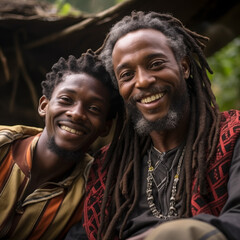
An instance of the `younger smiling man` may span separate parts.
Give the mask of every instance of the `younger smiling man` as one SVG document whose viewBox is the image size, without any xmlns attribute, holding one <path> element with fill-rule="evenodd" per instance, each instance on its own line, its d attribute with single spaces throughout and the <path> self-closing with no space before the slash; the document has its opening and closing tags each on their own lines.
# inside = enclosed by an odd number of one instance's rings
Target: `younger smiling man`
<svg viewBox="0 0 240 240">
<path fill-rule="evenodd" d="M 91 144 L 95 141 L 98 136 L 104 136 L 108 134 L 111 124 L 111 120 L 115 117 L 118 94 L 113 88 L 109 75 L 95 55 L 89 51 L 78 59 L 72 56 L 66 60 L 62 58 L 52 67 L 52 71 L 46 75 L 46 80 L 42 82 L 43 95 L 40 99 L 38 111 L 45 121 L 44 129 L 22 126 L 0 126 L 0 133 L 0 239 L 11 239 L 58 239 L 62 239 L 70 227 L 81 219 L 81 211 L 83 204 L 83 197 L 85 190 L 85 185 L 92 159 L 86 152 Z"/>
</svg>

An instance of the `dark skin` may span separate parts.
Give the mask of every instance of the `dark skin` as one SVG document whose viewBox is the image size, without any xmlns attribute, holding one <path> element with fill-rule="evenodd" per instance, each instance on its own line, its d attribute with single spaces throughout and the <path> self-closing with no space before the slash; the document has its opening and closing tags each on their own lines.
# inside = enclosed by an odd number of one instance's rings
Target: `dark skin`
<svg viewBox="0 0 240 240">
<path fill-rule="evenodd" d="M 68 151 L 81 151 L 83 156 L 91 144 L 95 141 L 98 136 L 107 136 L 111 126 L 111 121 L 107 119 L 110 108 L 110 96 L 109 91 L 100 81 L 85 73 L 77 74 L 73 73 L 64 77 L 64 81 L 58 84 L 54 90 L 50 100 L 43 96 L 40 98 L 38 111 L 41 117 L 45 118 L 45 127 L 40 137 L 34 154 L 31 172 L 31 177 L 27 188 L 24 195 L 24 198 L 31 193 L 38 187 L 44 183 L 50 181 L 55 181 L 63 179 L 69 174 L 76 164 L 77 159 L 64 159 L 55 152 L 50 150 L 47 143 L 50 138 L 54 138 L 56 144 L 60 149 Z"/>
<path fill-rule="evenodd" d="M 151 122 L 161 119 L 168 114 L 172 104 L 177 103 L 184 95 L 187 96 L 187 87 L 185 79 L 189 77 L 190 72 L 188 60 L 184 57 L 178 64 L 171 49 L 168 44 L 167 39 L 161 32 L 153 29 L 141 29 L 127 34 L 118 40 L 115 45 L 113 50 L 112 57 L 115 74 L 117 79 L 120 93 L 126 103 L 130 103 L 134 99 L 135 103 L 135 107 L 139 110 L 144 118 Z M 179 118 L 175 127 L 171 129 L 154 130 L 149 133 L 151 137 L 154 145 L 160 152 L 165 152 L 180 145 L 187 133 L 189 123 L 188 122 L 190 111 L 190 103 L 188 99 L 180 111 L 183 117 Z M 153 88 L 158 89 L 158 91 L 152 92 Z"/>
</svg>

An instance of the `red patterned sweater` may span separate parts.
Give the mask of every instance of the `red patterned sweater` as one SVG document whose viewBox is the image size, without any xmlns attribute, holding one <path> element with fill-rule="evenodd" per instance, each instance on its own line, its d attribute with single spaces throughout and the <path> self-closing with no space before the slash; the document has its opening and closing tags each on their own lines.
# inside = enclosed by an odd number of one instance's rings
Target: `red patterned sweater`
<svg viewBox="0 0 240 240">
<path fill-rule="evenodd" d="M 235 239 L 235 235 L 240 237 L 240 226 L 229 226 L 224 222 L 228 220 L 228 215 L 221 213 L 228 199 L 228 186 L 229 174 L 233 152 L 236 142 L 240 135 L 240 111 L 234 110 L 222 112 L 219 141 L 217 148 L 216 156 L 210 163 L 208 167 L 206 179 L 209 186 L 207 198 L 202 196 L 198 191 L 192 194 L 191 205 L 192 215 L 199 219 L 210 223 L 220 228 L 228 236 L 234 236 L 229 239 Z M 108 145 L 102 148 L 91 169 L 87 186 L 87 192 L 84 209 L 84 226 L 89 239 L 96 239 L 99 224 L 100 214 L 100 207 L 104 193 L 107 171 L 102 172 L 101 167 L 105 159 L 108 148 Z M 235 210 L 239 212 L 237 219 L 240 224 L 240 207 Z M 225 210 L 229 212 L 233 207 L 231 202 L 229 208 Z M 223 220 L 221 223 L 221 218 L 217 217 L 222 214 L 223 214 Z M 196 179 L 193 180 L 193 190 L 196 183 Z M 233 228 L 233 234 L 228 228 Z M 226 225 L 226 230 L 224 229 L 224 225 Z M 239 188 L 239 196 L 240 194 L 240 186 Z M 237 199 L 240 200 L 240 195 Z"/>
</svg>

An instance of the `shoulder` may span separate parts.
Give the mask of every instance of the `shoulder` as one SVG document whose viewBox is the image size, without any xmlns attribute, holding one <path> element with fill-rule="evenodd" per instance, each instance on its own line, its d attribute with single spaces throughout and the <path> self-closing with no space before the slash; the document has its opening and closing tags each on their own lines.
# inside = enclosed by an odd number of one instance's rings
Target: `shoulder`
<svg viewBox="0 0 240 240">
<path fill-rule="evenodd" d="M 234 138 L 238 138 L 240 134 L 240 111 L 238 110 L 230 110 L 221 113 L 220 133 L 220 139 L 221 137 L 222 141 L 225 141 L 225 139 Z"/>
<path fill-rule="evenodd" d="M 240 111 L 238 110 L 232 110 L 234 109 L 231 110 L 222 112 L 221 115 L 221 126 L 223 129 L 223 127 L 240 126 Z"/>
<path fill-rule="evenodd" d="M 36 135 L 42 131 L 42 129 L 40 128 L 24 126 L 25 125 L 18 125 L 12 126 L 0 125 L 0 147 L 4 145 L 5 144 L 13 142 L 13 141 L 18 139 Z"/>
<path fill-rule="evenodd" d="M 221 113 L 221 121 L 220 126 L 219 141 L 217 151 L 217 158 L 223 157 L 224 156 L 230 160 L 237 140 L 240 136 L 240 111 L 236 110 L 230 110 Z"/>
<path fill-rule="evenodd" d="M 42 131 L 42 128 L 28 126 L 22 125 L 16 125 L 10 126 L 4 125 L 0 125 L 0 132 L 5 131 L 13 132 L 14 133 L 18 133 L 34 135 Z"/>
</svg>

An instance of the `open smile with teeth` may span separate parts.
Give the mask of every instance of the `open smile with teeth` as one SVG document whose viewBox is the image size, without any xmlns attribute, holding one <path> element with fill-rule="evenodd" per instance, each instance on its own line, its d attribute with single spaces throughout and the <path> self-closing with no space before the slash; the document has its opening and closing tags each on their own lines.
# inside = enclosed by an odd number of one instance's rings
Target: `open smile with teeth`
<svg viewBox="0 0 240 240">
<path fill-rule="evenodd" d="M 76 130 L 77 129 L 73 129 L 69 127 L 62 125 L 60 127 L 61 129 L 71 133 L 74 134 L 79 135 L 80 136 L 84 134 L 84 132 Z"/>
<path fill-rule="evenodd" d="M 157 100 L 162 98 L 164 95 L 164 93 L 159 93 L 151 96 L 149 96 L 145 98 L 141 99 L 141 103 L 145 103 L 144 104 L 153 102 Z"/>
</svg>

